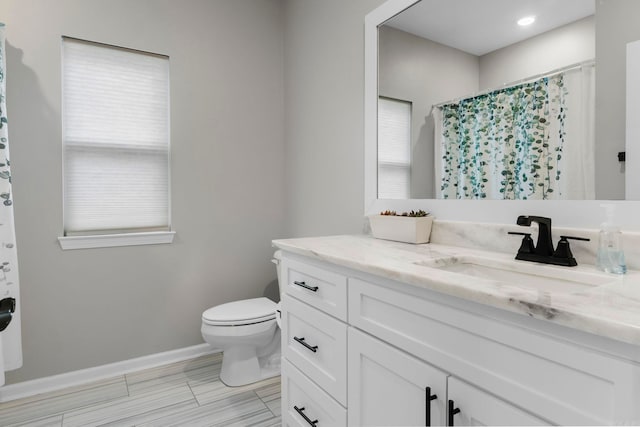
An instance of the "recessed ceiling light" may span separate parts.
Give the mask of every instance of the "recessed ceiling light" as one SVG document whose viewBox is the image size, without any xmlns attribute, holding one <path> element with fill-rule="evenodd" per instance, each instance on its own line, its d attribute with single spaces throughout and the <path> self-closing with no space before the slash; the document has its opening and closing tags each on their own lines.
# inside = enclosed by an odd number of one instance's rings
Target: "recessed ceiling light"
<svg viewBox="0 0 640 427">
<path fill-rule="evenodd" d="M 524 17 L 518 20 L 517 23 L 520 26 L 526 26 L 530 25 L 535 22 L 535 16 L 526 16 L 528 17 Z"/>
</svg>

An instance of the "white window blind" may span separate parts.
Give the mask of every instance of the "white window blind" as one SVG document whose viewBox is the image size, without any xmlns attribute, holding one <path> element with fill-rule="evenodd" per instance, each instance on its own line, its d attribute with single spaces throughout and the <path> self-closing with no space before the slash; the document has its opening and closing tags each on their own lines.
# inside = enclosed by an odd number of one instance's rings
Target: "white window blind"
<svg viewBox="0 0 640 427">
<path fill-rule="evenodd" d="M 378 198 L 385 199 L 406 199 L 410 197 L 411 151 L 411 115 L 412 106 L 410 102 L 389 98 L 379 97 L 378 104 Z"/>
<path fill-rule="evenodd" d="M 160 230 L 170 230 L 169 180 L 169 61 L 168 57 L 63 37 L 63 128 L 64 162 L 64 235 Z"/>
</svg>

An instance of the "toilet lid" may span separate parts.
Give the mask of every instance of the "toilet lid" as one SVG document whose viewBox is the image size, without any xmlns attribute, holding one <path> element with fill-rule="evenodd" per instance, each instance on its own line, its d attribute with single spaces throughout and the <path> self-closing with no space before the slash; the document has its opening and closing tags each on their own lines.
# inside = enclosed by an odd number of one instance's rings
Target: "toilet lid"
<svg viewBox="0 0 640 427">
<path fill-rule="evenodd" d="M 213 307 L 205 311 L 202 316 L 203 321 L 212 324 L 238 324 L 238 322 L 249 324 L 274 319 L 275 315 L 276 303 L 264 297 L 244 300 L 227 303 Z"/>
</svg>

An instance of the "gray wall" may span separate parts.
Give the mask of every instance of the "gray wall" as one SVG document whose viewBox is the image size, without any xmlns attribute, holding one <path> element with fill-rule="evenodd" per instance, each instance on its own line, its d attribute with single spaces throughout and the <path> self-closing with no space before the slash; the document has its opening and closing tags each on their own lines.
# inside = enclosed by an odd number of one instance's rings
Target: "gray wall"
<svg viewBox="0 0 640 427">
<path fill-rule="evenodd" d="M 480 57 L 480 86 L 481 90 L 496 88 L 502 85 L 584 61 L 595 59 L 595 18 L 591 16 L 531 38 L 494 51 Z"/>
<path fill-rule="evenodd" d="M 364 128 L 363 99 L 364 95 L 364 16 L 385 0 L 285 0 L 285 99 L 287 159 L 287 214 L 289 235 L 303 236 L 362 232 L 364 225 L 363 211 L 364 197 Z"/>
<path fill-rule="evenodd" d="M 596 158 L 599 162 L 596 172 L 596 196 L 604 194 L 611 199 L 624 199 L 625 190 L 624 165 L 617 161 L 617 152 L 625 150 L 626 98 L 626 43 L 640 39 L 640 26 L 637 21 L 640 14 L 640 0 L 596 0 L 596 52 L 598 60 L 596 72 Z"/>
<path fill-rule="evenodd" d="M 474 93 L 478 91 L 479 62 L 478 57 L 388 26 L 382 26 L 379 31 L 379 60 L 379 95 L 412 102 L 412 132 L 411 197 L 416 199 L 435 198 L 434 153 L 434 122 L 431 113 L 432 105 Z"/>
<path fill-rule="evenodd" d="M 283 8 L 279 0 L 182 0 L 1 0 L 0 17 L 7 25 L 7 97 L 22 300 L 24 367 L 7 375 L 8 384 L 203 343 L 200 333 L 201 312 L 208 307 L 233 300 L 274 293 L 275 276 L 270 240 L 285 235 L 284 155 Z M 62 251 L 56 242 L 62 228 L 60 92 L 60 35 L 66 35 L 165 54 L 171 57 L 172 220 L 177 234 L 174 244 L 165 245 Z M 361 162 L 360 121 L 342 142 L 357 145 L 347 151 Z M 334 136 L 343 135 L 338 114 L 317 121 Z M 361 64 L 356 61 L 348 87 L 361 81 Z M 361 111 L 361 89 L 353 89 L 352 110 Z M 299 73 L 296 78 L 313 89 L 313 74 Z M 350 39 L 361 30 L 361 15 L 346 35 Z M 353 219 L 361 214 L 360 196 L 353 203 Z M 326 151 L 339 153 L 335 137 Z M 324 172 L 331 167 L 333 156 L 326 155 Z M 334 64 L 336 76 L 344 74 L 341 64 Z M 334 47 L 327 42 L 325 55 L 331 55 Z M 352 47 L 362 56 L 361 42 Z M 361 194 L 361 178 L 353 185 Z M 319 66 L 326 64 L 326 56 L 317 60 Z M 320 141 L 332 139 L 319 134 Z M 315 91 L 325 91 L 321 83 Z"/>
</svg>

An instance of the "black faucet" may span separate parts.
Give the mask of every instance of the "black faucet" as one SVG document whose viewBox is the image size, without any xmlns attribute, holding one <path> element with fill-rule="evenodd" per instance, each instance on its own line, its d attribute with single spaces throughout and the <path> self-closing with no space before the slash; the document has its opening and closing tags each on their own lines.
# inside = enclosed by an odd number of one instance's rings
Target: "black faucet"
<svg viewBox="0 0 640 427">
<path fill-rule="evenodd" d="M 532 216 L 524 216 L 522 215 L 517 217 L 517 224 L 521 226 L 531 226 L 532 221 L 538 223 L 538 237 L 535 247 L 531 238 L 531 233 L 511 232 L 507 234 L 524 235 L 522 242 L 515 259 L 550 264 L 565 266 L 576 266 L 577 262 L 574 257 L 569 246 L 568 239 L 587 241 L 591 240 L 586 238 L 567 236 L 561 236 L 557 249 L 554 251 L 552 236 L 551 219 L 546 217 Z"/>
<path fill-rule="evenodd" d="M 552 256 L 554 251 L 553 246 L 551 222 L 551 218 L 535 216 L 526 216 L 520 215 L 517 219 L 517 224 L 521 226 L 531 226 L 532 221 L 538 223 L 538 236 L 534 251 L 535 254 L 543 256 Z"/>
</svg>

